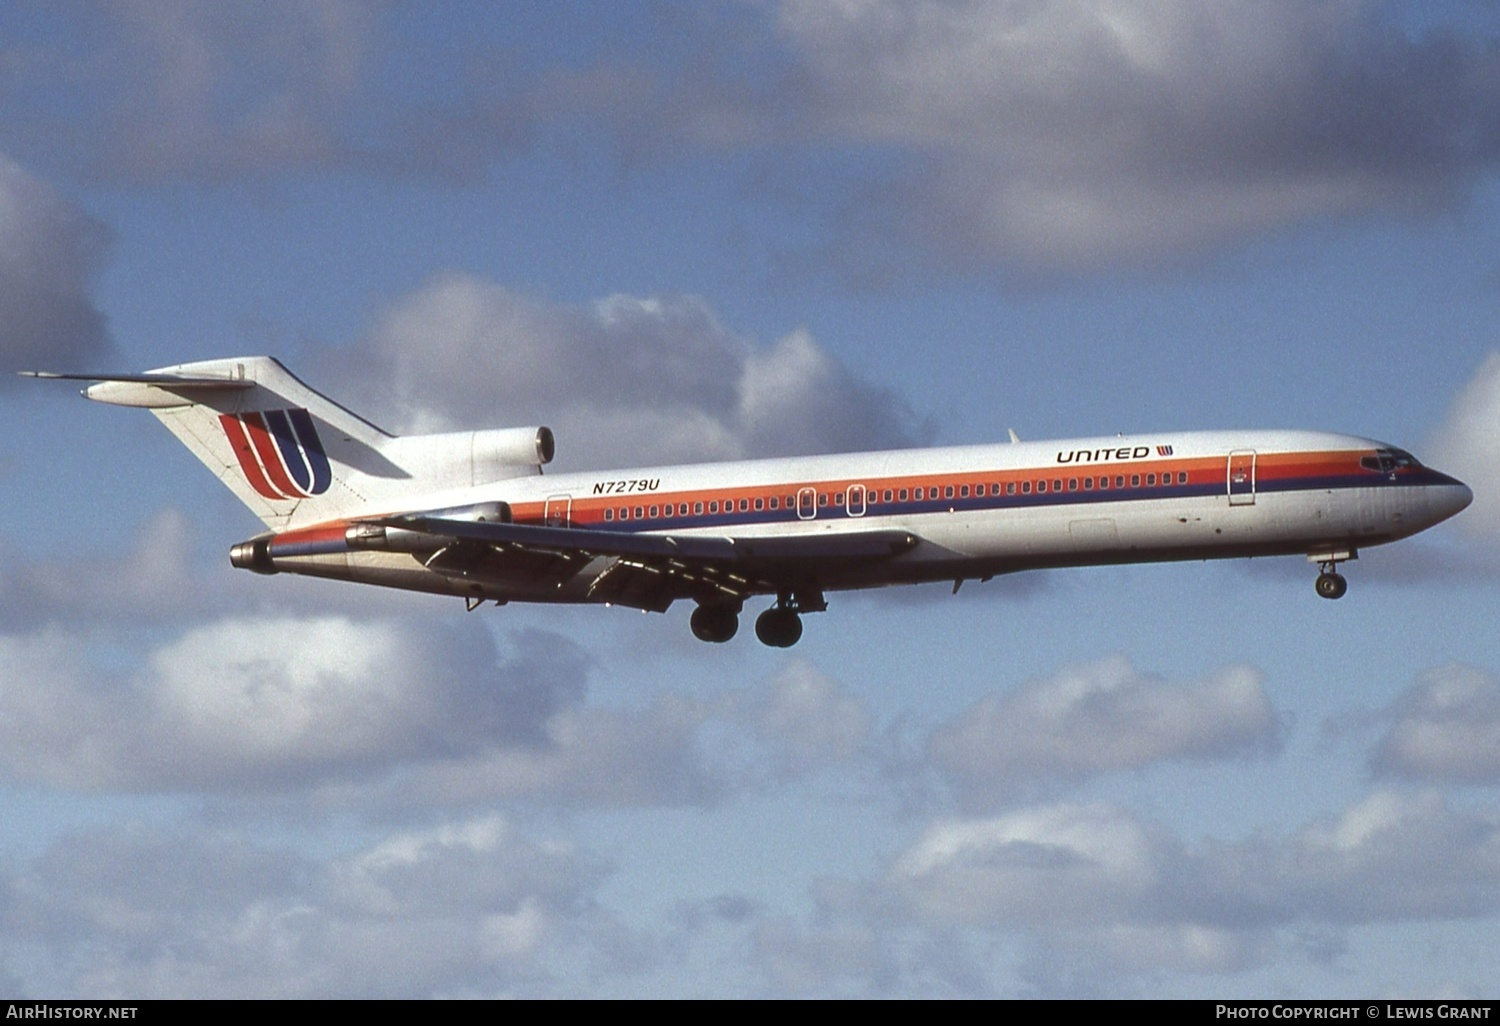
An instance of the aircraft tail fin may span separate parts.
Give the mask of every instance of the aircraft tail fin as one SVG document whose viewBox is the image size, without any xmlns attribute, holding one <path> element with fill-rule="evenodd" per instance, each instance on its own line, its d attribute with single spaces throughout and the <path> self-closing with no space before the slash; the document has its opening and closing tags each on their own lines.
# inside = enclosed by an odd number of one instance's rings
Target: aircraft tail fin
<svg viewBox="0 0 1500 1026">
<path fill-rule="evenodd" d="M 212 360 L 169 366 L 141 374 L 67 375 L 35 372 L 30 376 L 94 381 L 82 394 L 96 401 L 148 409 L 268 526 L 278 530 L 367 512 L 400 510 L 404 499 L 427 493 L 458 490 L 505 478 L 537 474 L 553 454 L 552 434 L 547 428 L 523 428 L 399 437 L 389 434 L 304 384 L 274 358 L 261 356 Z"/>
</svg>

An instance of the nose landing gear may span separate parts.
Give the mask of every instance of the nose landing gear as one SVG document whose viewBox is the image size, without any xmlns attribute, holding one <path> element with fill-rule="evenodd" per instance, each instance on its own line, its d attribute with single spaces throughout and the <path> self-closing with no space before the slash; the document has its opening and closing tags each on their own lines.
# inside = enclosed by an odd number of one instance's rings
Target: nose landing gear
<svg viewBox="0 0 1500 1026">
<path fill-rule="evenodd" d="M 1346 579 L 1332 568 L 1332 564 L 1324 564 L 1327 568 L 1320 573 L 1315 583 L 1315 588 L 1319 596 L 1328 599 L 1339 599 L 1346 593 L 1348 586 Z"/>
<path fill-rule="evenodd" d="M 1358 551 L 1352 547 L 1347 549 L 1338 549 L 1328 548 L 1312 551 L 1307 554 L 1308 562 L 1318 564 L 1320 573 L 1315 582 L 1315 590 L 1320 597 L 1331 600 L 1343 597 L 1347 592 L 1348 584 L 1345 578 L 1337 572 L 1337 567 L 1340 562 L 1358 559 Z"/>
</svg>

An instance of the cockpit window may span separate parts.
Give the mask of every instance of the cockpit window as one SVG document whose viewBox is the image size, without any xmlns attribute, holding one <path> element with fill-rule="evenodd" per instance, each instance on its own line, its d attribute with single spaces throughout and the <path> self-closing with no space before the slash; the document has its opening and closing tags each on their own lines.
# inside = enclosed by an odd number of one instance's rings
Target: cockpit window
<svg viewBox="0 0 1500 1026">
<path fill-rule="evenodd" d="M 1384 473 L 1393 473 L 1399 468 L 1420 467 L 1420 463 L 1407 451 L 1396 449 L 1381 449 L 1376 451 L 1375 455 L 1361 458 L 1361 466 L 1372 471 Z"/>
</svg>

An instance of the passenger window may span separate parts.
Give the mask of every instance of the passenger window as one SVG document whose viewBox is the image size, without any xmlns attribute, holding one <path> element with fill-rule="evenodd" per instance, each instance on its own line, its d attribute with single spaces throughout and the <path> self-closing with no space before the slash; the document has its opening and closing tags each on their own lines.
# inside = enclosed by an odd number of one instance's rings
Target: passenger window
<svg viewBox="0 0 1500 1026">
<path fill-rule="evenodd" d="M 1045 493 L 1047 490 L 1047 483 L 1045 480 L 1037 481 L 1037 493 Z"/>
<path fill-rule="evenodd" d="M 694 503 L 694 511 L 695 515 L 702 515 L 704 511 L 704 504 L 700 501 Z"/>
<path fill-rule="evenodd" d="M 1073 478 L 1068 480 L 1068 491 L 1077 491 L 1079 486 L 1079 479 Z"/>
<path fill-rule="evenodd" d="M 764 507 L 764 499 L 758 496 L 754 501 L 754 509 L 757 511 L 762 511 Z"/>
<path fill-rule="evenodd" d="M 961 498 L 968 498 L 970 493 L 969 485 L 960 485 L 959 496 Z"/>
<path fill-rule="evenodd" d="M 1139 487 L 1141 480 L 1140 475 L 1136 474 L 1137 475 L 1131 475 L 1130 482 L 1132 487 Z"/>
<path fill-rule="evenodd" d="M 709 514 L 717 514 L 719 511 L 719 504 L 718 500 L 712 500 L 709 504 Z"/>
<path fill-rule="evenodd" d="M 818 497 L 818 505 L 821 507 L 827 507 L 829 497 L 827 493 L 821 493 Z"/>
<path fill-rule="evenodd" d="M 1054 492 L 1060 492 L 1062 489 L 1062 479 L 1054 479 L 1052 485 Z"/>
<path fill-rule="evenodd" d="M 749 510 L 749 503 L 748 499 L 742 499 L 739 500 L 739 509 L 741 512 L 745 512 Z"/>
<path fill-rule="evenodd" d="M 924 498 L 924 489 L 919 487 L 914 489 L 913 494 L 914 501 L 922 501 Z"/>
<path fill-rule="evenodd" d="M 899 490 L 899 500 L 903 502 L 908 501 L 908 490 L 904 488 Z"/>
<path fill-rule="evenodd" d="M 1083 482 L 1083 487 L 1085 491 L 1092 490 L 1094 486 L 1094 479 L 1091 477 L 1086 477 Z"/>
<path fill-rule="evenodd" d="M 606 508 L 604 511 L 604 519 L 607 521 L 612 521 L 614 512 L 612 508 Z"/>
<path fill-rule="evenodd" d="M 779 498 L 773 495 L 769 500 L 769 506 L 771 510 L 777 510 L 779 507 Z"/>
<path fill-rule="evenodd" d="M 635 519 L 640 519 L 644 518 L 645 512 L 645 507 L 635 507 L 634 516 Z"/>
<path fill-rule="evenodd" d="M 1012 496 L 1016 494 L 1016 487 L 1015 482 L 1007 482 L 1005 488 L 1005 494 L 1008 496 Z"/>
<path fill-rule="evenodd" d="M 1147 487 L 1156 485 L 1156 475 L 1152 473 L 1146 476 L 1146 483 Z"/>
</svg>

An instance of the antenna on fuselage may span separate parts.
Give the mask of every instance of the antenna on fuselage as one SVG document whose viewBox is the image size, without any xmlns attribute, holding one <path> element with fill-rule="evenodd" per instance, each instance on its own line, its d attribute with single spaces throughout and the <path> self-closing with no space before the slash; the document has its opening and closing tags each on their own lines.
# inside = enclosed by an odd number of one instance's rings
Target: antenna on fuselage
<svg viewBox="0 0 1500 1026">
<path fill-rule="evenodd" d="M 1011 444 L 1018 444 L 1021 440 L 1013 428 L 1008 428 L 1008 433 Z"/>
</svg>

